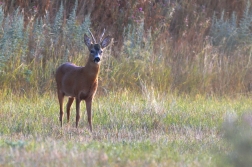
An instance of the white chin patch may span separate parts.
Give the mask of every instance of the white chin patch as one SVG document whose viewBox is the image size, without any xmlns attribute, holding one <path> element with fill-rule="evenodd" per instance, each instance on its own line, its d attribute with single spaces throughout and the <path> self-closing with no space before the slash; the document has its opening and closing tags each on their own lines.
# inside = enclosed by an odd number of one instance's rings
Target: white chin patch
<svg viewBox="0 0 252 167">
<path fill-rule="evenodd" d="M 94 60 L 94 63 L 99 64 L 101 62 L 99 61 Z"/>
</svg>

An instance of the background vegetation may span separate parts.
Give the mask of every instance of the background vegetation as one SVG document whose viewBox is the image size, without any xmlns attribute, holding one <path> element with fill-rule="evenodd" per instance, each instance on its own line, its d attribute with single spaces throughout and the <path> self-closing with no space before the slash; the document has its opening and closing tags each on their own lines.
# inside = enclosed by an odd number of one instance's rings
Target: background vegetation
<svg viewBox="0 0 252 167">
<path fill-rule="evenodd" d="M 53 81 L 53 73 L 58 65 L 65 61 L 71 61 L 79 65 L 84 65 L 87 50 L 83 44 L 83 35 L 89 27 L 98 38 L 102 31 L 106 27 L 106 33 L 114 37 L 114 42 L 108 50 L 103 61 L 101 76 L 101 86 L 99 92 L 122 89 L 132 89 L 138 91 L 142 89 L 141 85 L 155 86 L 158 91 L 175 92 L 190 94 L 219 94 L 217 95 L 248 93 L 251 89 L 251 32 L 250 28 L 251 18 L 250 1 L 206 1 L 202 0 L 188 1 L 98 1 L 38 1 L 2 1 L 0 14 L 1 36 L 0 46 L 1 52 L 0 60 L 1 78 L 1 89 L 22 92 L 33 91 L 42 92 L 55 89 Z"/>
<path fill-rule="evenodd" d="M 148 0 L 110 1 L 94 0 L 61 0 L 1 0 L 0 5 L 0 101 L 0 165 L 18 166 L 20 164 L 26 166 L 67 166 L 74 164 L 78 166 L 169 166 L 250 166 L 252 153 L 251 128 L 251 107 L 250 92 L 252 88 L 252 76 L 251 47 L 252 41 L 251 25 L 252 19 L 251 0 Z M 90 134 L 82 117 L 80 129 L 74 129 L 74 121 L 60 129 L 58 119 L 58 107 L 55 89 L 54 71 L 63 62 L 69 61 L 84 67 L 88 52 L 84 44 L 83 37 L 89 28 L 98 39 L 105 27 L 106 33 L 113 37 L 113 44 L 105 51 L 101 66 L 99 89 L 94 104 L 94 133 Z"/>
</svg>

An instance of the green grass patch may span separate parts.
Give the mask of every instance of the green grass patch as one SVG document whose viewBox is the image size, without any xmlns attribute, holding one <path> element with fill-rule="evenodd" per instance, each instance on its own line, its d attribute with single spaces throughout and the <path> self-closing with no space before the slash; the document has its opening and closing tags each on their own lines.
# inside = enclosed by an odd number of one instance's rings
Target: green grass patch
<svg viewBox="0 0 252 167">
<path fill-rule="evenodd" d="M 230 144 L 221 137 L 224 135 L 223 128 L 223 123 L 227 117 L 227 115 L 231 113 L 239 117 L 247 111 L 251 110 L 252 102 L 246 97 L 234 98 L 236 99 L 226 98 L 208 97 L 198 96 L 194 98 L 170 95 L 161 95 L 156 92 L 146 94 L 146 92 L 138 93 L 125 91 L 121 92 L 112 92 L 105 95 L 97 95 L 93 104 L 93 119 L 94 133 L 89 133 L 88 126 L 84 102 L 81 106 L 82 115 L 80 123 L 79 129 L 75 129 L 75 105 L 72 106 L 70 123 L 66 124 L 66 118 L 64 118 L 64 127 L 60 129 L 59 116 L 59 108 L 57 99 L 55 93 L 48 93 L 42 96 L 33 94 L 33 98 L 22 97 L 18 97 L 13 94 L 0 98 L 1 105 L 0 108 L 0 164 L 12 166 L 56 166 L 70 166 L 68 165 L 86 166 L 165 166 L 169 165 L 174 166 L 218 166 L 220 159 L 220 155 L 226 155 L 226 152 L 230 151 Z"/>
</svg>

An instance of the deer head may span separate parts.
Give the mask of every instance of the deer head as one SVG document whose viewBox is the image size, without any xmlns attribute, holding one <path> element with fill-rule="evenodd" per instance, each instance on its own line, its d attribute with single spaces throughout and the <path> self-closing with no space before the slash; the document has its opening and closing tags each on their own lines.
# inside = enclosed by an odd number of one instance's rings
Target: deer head
<svg viewBox="0 0 252 167">
<path fill-rule="evenodd" d="M 102 41 L 102 38 L 104 34 L 104 31 L 102 35 L 101 34 L 100 43 L 96 43 L 96 41 L 93 35 L 89 29 L 89 32 L 93 40 L 92 42 L 91 40 L 85 33 L 84 37 L 84 41 L 90 52 L 90 56 L 91 56 L 94 62 L 94 63 L 98 64 L 100 61 L 103 51 L 104 48 L 108 46 L 111 41 L 111 37 L 109 36 L 105 37 Z"/>
</svg>

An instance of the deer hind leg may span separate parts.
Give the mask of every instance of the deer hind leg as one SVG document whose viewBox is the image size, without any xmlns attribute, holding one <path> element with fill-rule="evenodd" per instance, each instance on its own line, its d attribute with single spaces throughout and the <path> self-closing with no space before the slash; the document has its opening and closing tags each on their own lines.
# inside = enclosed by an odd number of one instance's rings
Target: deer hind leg
<svg viewBox="0 0 252 167">
<path fill-rule="evenodd" d="M 63 106 L 64 94 L 62 92 L 58 91 L 58 97 L 60 108 L 60 114 L 59 121 L 60 119 L 61 128 L 63 125 L 63 113 L 64 115 L 63 110 Z"/>
<path fill-rule="evenodd" d="M 91 99 L 87 100 L 86 101 L 86 107 L 88 119 L 89 126 L 91 133 L 92 131 L 92 115 L 91 111 L 92 105 L 92 99 L 90 100 Z"/>
<path fill-rule="evenodd" d="M 69 124 L 70 114 L 70 109 L 72 104 L 74 100 L 74 98 L 73 97 L 69 97 L 67 105 L 67 121 Z"/>
<path fill-rule="evenodd" d="M 76 128 L 78 128 L 78 125 L 80 117 L 80 101 L 77 97 L 76 100 Z"/>
</svg>

